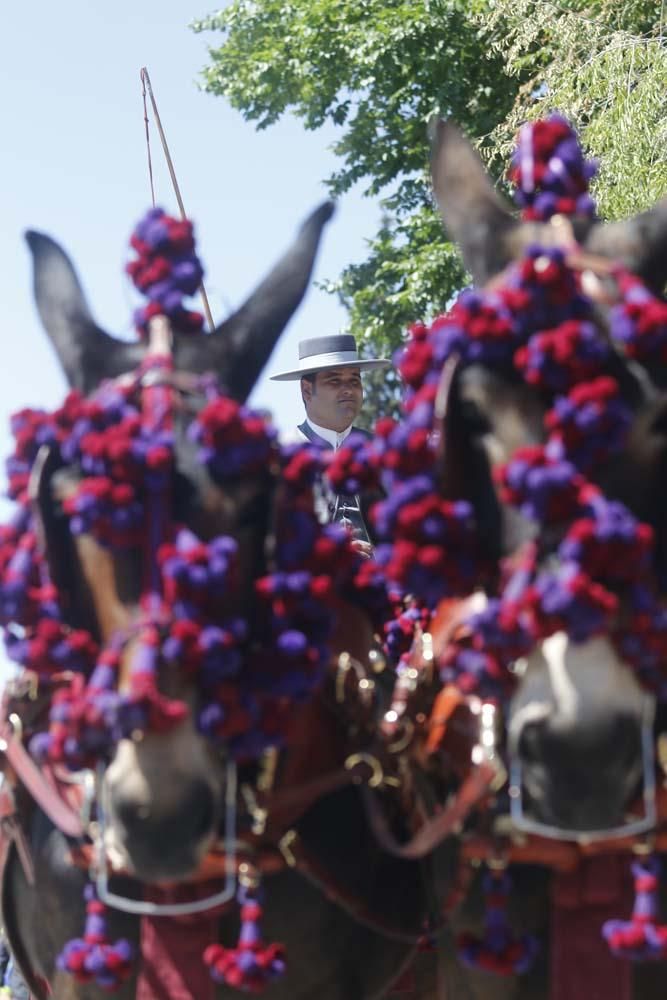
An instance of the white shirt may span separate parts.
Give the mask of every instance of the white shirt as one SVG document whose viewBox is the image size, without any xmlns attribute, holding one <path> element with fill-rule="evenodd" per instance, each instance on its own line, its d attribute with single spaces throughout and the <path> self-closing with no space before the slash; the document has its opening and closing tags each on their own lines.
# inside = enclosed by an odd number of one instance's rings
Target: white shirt
<svg viewBox="0 0 667 1000">
<path fill-rule="evenodd" d="M 330 443 L 333 449 L 337 450 L 351 432 L 352 425 L 341 432 L 337 432 L 333 430 L 319 426 L 306 416 L 306 421 L 313 431 L 320 437 Z"/>
</svg>

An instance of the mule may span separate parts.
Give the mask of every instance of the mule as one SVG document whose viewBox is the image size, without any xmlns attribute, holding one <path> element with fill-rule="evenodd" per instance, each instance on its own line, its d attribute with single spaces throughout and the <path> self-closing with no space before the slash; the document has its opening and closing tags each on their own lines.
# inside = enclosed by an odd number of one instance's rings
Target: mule
<svg viewBox="0 0 667 1000">
<path fill-rule="evenodd" d="M 610 960 L 598 932 L 590 933 L 587 915 L 599 925 L 613 910 L 629 906 L 629 878 L 619 871 L 614 853 L 627 833 L 626 848 L 633 837 L 633 805 L 653 779 L 657 743 L 667 724 L 664 705 L 647 695 L 630 667 L 604 632 L 582 642 L 563 631 L 537 644 L 518 662 L 515 691 L 506 709 L 505 736 L 497 735 L 513 769 L 511 793 L 521 801 L 516 828 L 496 826 L 501 860 L 504 849 L 527 864 L 510 869 L 515 882 L 509 905 L 515 926 L 542 938 L 542 957 L 528 974 L 498 981 L 484 973 L 463 972 L 450 952 L 450 973 L 462 977 L 461 996 L 533 998 L 598 995 L 592 978 L 565 972 L 589 962 L 599 967 L 599 996 L 629 996 L 629 964 Z M 658 297 L 663 293 L 667 276 L 667 200 L 625 222 L 606 223 L 576 215 L 563 231 L 562 222 L 520 222 L 499 195 L 472 146 L 453 123 L 440 122 L 435 126 L 432 165 L 433 187 L 446 230 L 459 247 L 476 288 L 502 287 L 509 268 L 535 245 L 572 254 L 574 268 L 588 269 L 599 329 L 609 339 L 609 311 L 615 300 L 609 261 L 640 277 Z M 484 559 L 494 567 L 513 558 L 535 539 L 535 523 L 502 500 L 497 471 L 521 448 L 540 446 L 546 440 L 544 417 L 550 405 L 548 394 L 523 380 L 511 363 L 480 361 L 456 365 L 441 387 L 441 482 L 444 496 L 468 499 L 475 512 Z M 615 378 L 630 419 L 622 448 L 597 466 L 592 482 L 610 499 L 620 502 L 653 530 L 651 577 L 662 601 L 665 597 L 667 414 L 664 365 L 642 365 L 615 344 L 595 374 Z M 634 967 L 634 997 L 662 997 L 667 985 L 666 964 L 649 963 Z M 456 927 L 480 926 L 480 881 L 453 918 Z M 606 849 L 612 857 L 577 862 L 577 843 Z M 547 554 L 553 560 L 559 535 L 537 539 Z M 662 817 L 659 813 L 648 836 L 659 834 Z M 568 874 L 557 873 L 569 851 Z M 531 858 L 530 843 L 539 844 Z"/>
<path fill-rule="evenodd" d="M 508 726 L 513 744 L 524 759 L 526 778 L 536 791 L 531 800 L 546 821 L 585 831 L 618 826 L 639 781 L 644 701 L 637 681 L 602 637 L 586 645 L 547 641 L 529 660 L 509 713 Z M 547 407 L 543 396 L 507 368 L 470 364 L 458 373 L 453 388 L 446 432 L 451 466 L 444 470 L 445 489 L 455 491 L 460 485 L 479 513 L 487 531 L 484 541 L 492 560 L 511 553 L 530 535 L 531 525 L 502 504 L 493 485 L 493 472 L 518 449 L 544 440 L 544 417 Z M 453 124 L 440 124 L 433 156 L 433 185 L 446 228 L 459 245 L 476 285 L 483 286 L 495 278 L 531 244 L 550 247 L 559 241 L 558 228 L 548 223 L 520 223 L 502 202 L 471 146 Z M 655 534 L 655 569 L 662 589 L 665 585 L 665 463 L 667 459 L 667 435 L 664 422 L 667 400 L 660 387 L 665 372 L 654 368 L 648 371 L 618 350 L 613 353 L 604 374 L 616 376 L 633 417 L 622 451 L 597 471 L 595 480 L 608 497 L 622 502 L 638 517 L 650 524 Z M 628 222 L 606 224 L 582 218 L 573 219 L 574 235 L 585 253 L 620 263 L 660 294 L 667 279 L 667 198 Z M 599 323 L 605 324 L 602 304 Z"/>
<path fill-rule="evenodd" d="M 274 997 L 362 1000 L 382 995 L 410 961 L 433 907 L 418 863 L 397 861 L 382 852 L 369 834 L 349 763 L 349 734 L 340 719 L 333 673 L 316 699 L 297 712 L 284 752 L 260 765 L 279 769 L 276 797 L 284 812 L 273 830 L 271 808 L 262 810 L 258 767 L 249 762 L 240 771 L 239 823 L 256 826 L 254 837 L 244 833 L 235 849 L 266 856 L 265 934 L 285 943 L 289 957 L 286 977 L 271 987 Z M 214 371 L 234 401 L 246 400 L 279 335 L 305 292 L 322 230 L 333 209 L 326 203 L 304 223 L 294 245 L 243 306 L 208 336 L 190 337 L 173 330 L 174 385 L 184 401 L 175 418 L 176 466 L 170 491 L 172 514 L 203 541 L 225 534 L 234 538 L 238 547 L 238 583 L 224 609 L 227 614 L 251 605 L 254 582 L 266 569 L 281 486 L 275 468 L 261 467 L 252 476 L 216 482 L 198 459 L 187 429 L 204 402 L 193 388 L 191 376 Z M 148 732 L 120 739 L 98 783 L 98 809 L 104 810 L 105 830 L 98 832 L 112 891 L 131 902 L 141 898 L 146 883 L 158 898 L 174 898 L 219 840 L 229 800 L 229 772 L 224 753 L 205 739 L 193 723 L 198 696 L 178 669 L 161 667 L 158 682 L 162 698 L 181 698 L 191 709 L 169 732 Z M 59 999 L 94 1000 L 105 992 L 91 982 L 78 984 L 57 970 L 57 958 L 67 940 L 81 934 L 84 916 L 82 893 L 90 857 L 78 842 L 62 833 L 19 786 L 16 801 L 35 869 L 31 885 L 16 849 L 12 848 L 4 872 L 3 913 L 10 944 L 35 997 L 45 997 L 47 982 Z M 138 618 L 142 571 L 138 548 L 118 552 L 99 544 L 88 532 L 72 535 L 63 510 L 78 485 L 78 469 L 46 455 L 33 492 L 50 569 L 69 627 L 90 629 L 103 646 L 119 631 L 126 636 L 123 671 L 139 653 L 132 629 Z M 27 237 L 33 255 L 35 294 L 40 316 L 71 386 L 89 395 L 106 379 L 121 379 L 143 362 L 145 346 L 115 340 L 96 325 L 68 256 L 50 238 L 33 232 Z M 192 936 L 197 919 L 156 917 L 152 923 L 153 961 L 147 972 L 139 961 L 117 996 L 201 998 L 232 995 L 230 988 L 214 985 L 191 967 Z M 368 618 L 354 606 L 341 604 L 331 645 L 333 665 L 343 651 L 365 664 L 374 641 Z M 142 955 L 142 917 L 109 907 L 109 938 L 126 937 Z M 203 917 L 214 937 L 232 946 L 239 917 L 222 906 Z M 20 697 L 14 704 L 29 732 L 30 712 Z M 161 969 L 170 959 L 175 972 L 161 982 Z M 226 832 L 225 851 L 239 831 Z M 32 715 L 45 709 L 38 697 Z"/>
</svg>

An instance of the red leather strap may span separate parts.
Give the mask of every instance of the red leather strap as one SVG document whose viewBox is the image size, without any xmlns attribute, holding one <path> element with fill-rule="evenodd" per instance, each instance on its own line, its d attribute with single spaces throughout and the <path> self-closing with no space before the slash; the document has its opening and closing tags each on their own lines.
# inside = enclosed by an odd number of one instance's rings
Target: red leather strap
<svg viewBox="0 0 667 1000">
<path fill-rule="evenodd" d="M 459 831 L 463 822 L 472 810 L 487 794 L 497 774 L 496 766 L 490 762 L 482 762 L 471 770 L 463 782 L 455 797 L 430 819 L 426 820 L 411 839 L 404 843 L 399 842 L 393 835 L 376 795 L 372 790 L 367 788 L 363 790 L 364 800 L 370 824 L 374 834 L 383 849 L 394 856 L 410 860 L 417 860 L 428 854 L 447 837 Z"/>
<path fill-rule="evenodd" d="M 9 725 L 5 724 L 4 728 L 0 735 L 4 744 L 3 753 L 17 777 L 41 809 L 66 836 L 77 838 L 84 836 L 84 830 L 79 816 L 61 798 L 55 785 L 49 783 L 32 759 L 19 739 L 15 737 Z"/>
<path fill-rule="evenodd" d="M 218 940 L 219 909 L 188 917 L 141 917 L 141 963 L 135 996 L 137 1000 L 213 1000 L 217 989 L 202 960 L 203 952 L 208 945 Z M 145 890 L 145 898 L 158 903 L 172 903 L 204 897 L 213 891 L 210 883 L 203 883 L 198 886 L 187 885 L 165 889 L 150 888 Z M 220 888 L 216 881 L 215 888 Z"/>
<path fill-rule="evenodd" d="M 623 962 L 613 957 L 601 933 L 601 927 L 606 920 L 620 917 L 630 912 L 632 907 L 632 884 L 627 857 L 615 855 L 584 858 L 573 872 L 555 874 L 552 892 L 551 947 L 551 987 L 550 1000 L 632 1000 L 632 970 L 630 962 Z"/>
<path fill-rule="evenodd" d="M 401 975 L 398 980 L 392 987 L 388 995 L 391 998 L 400 996 L 404 998 L 415 997 L 417 988 L 416 975 L 413 962 L 411 963 L 405 971 Z"/>
</svg>

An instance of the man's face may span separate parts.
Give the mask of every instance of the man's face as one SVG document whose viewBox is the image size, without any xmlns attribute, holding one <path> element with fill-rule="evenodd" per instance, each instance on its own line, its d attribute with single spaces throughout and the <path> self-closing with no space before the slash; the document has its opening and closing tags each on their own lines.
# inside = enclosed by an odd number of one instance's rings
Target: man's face
<svg viewBox="0 0 667 1000">
<path fill-rule="evenodd" d="M 314 384 L 305 379 L 301 381 L 303 399 L 307 415 L 314 423 L 340 433 L 352 424 L 361 410 L 363 402 L 363 390 L 359 368 L 349 367 L 316 372 Z"/>
</svg>

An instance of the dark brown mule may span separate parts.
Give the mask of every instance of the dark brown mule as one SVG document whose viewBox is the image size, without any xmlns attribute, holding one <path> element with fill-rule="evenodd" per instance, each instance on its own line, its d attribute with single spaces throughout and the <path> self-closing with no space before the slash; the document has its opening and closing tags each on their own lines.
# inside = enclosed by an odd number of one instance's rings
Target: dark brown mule
<svg viewBox="0 0 667 1000">
<path fill-rule="evenodd" d="M 381 852 L 370 835 L 351 780 L 349 735 L 342 725 L 333 680 L 294 728 L 289 749 L 280 757 L 273 798 L 263 802 L 257 773 L 239 775 L 248 787 L 246 819 L 259 827 L 245 847 L 266 873 L 265 938 L 285 942 L 289 958 L 288 973 L 271 991 L 276 998 L 363 999 L 382 995 L 413 954 L 430 909 L 422 888 L 420 865 L 394 860 Z M 120 742 L 103 780 L 108 825 L 105 843 L 112 863 L 128 874 L 111 879 L 111 888 L 131 898 L 142 895 L 141 882 L 182 884 L 202 862 L 209 864 L 219 832 L 225 792 L 224 768 L 216 752 L 196 730 L 191 717 L 170 733 Z M 4 920 L 13 949 L 37 996 L 45 995 L 38 980 L 49 982 L 58 998 L 92 1000 L 104 994 L 92 985 L 79 986 L 55 971 L 56 957 L 67 940 L 82 935 L 85 869 L 72 863 L 86 857 L 86 846 L 65 836 L 19 787 L 17 797 L 36 872 L 31 886 L 13 848 L 5 870 L 3 897 Z M 293 247 L 247 302 L 209 337 L 190 339 L 175 332 L 173 354 L 176 373 L 215 372 L 234 398 L 244 402 L 280 334 L 304 294 L 323 226 L 332 212 L 325 204 L 305 222 Z M 60 508 L 77 478 L 76 468 L 54 468 L 47 458 L 35 490 L 50 566 L 70 624 L 88 627 L 104 642 L 116 629 L 130 629 L 137 614 L 139 567 L 135 553 L 122 555 L 102 549 L 90 536 L 71 537 Z M 220 489 L 196 460 L 184 423 L 176 428 L 176 472 L 173 495 L 179 519 L 205 540 L 225 532 L 238 541 L 242 571 L 237 603 L 249 602 L 254 579 L 263 572 L 278 485 L 267 468 L 252 479 Z M 122 376 L 141 362 L 143 347 L 114 340 L 95 324 L 69 259 L 51 239 L 34 233 L 27 237 L 34 257 L 36 298 L 40 315 L 71 385 L 89 394 L 105 379 Z M 341 606 L 332 658 L 345 650 L 364 663 L 373 640 L 367 620 L 355 608 Z M 110 939 L 124 936 L 139 945 L 140 917 L 110 909 Z M 233 946 L 238 927 L 235 913 L 211 917 L 212 937 Z M 191 922 L 171 926 L 164 947 L 187 951 Z M 162 690 L 192 703 L 195 696 L 179 678 L 161 676 Z M 185 954 L 181 998 L 204 997 L 203 986 L 190 984 Z M 138 988 L 134 978 L 116 994 L 129 1000 Z M 151 996 L 176 995 L 157 983 Z M 215 995 L 232 995 L 222 987 Z"/>
<path fill-rule="evenodd" d="M 546 654 L 531 656 L 506 718 L 513 752 L 521 758 L 525 782 L 535 789 L 531 817 L 555 828 L 598 831 L 622 825 L 640 780 L 643 699 L 634 675 L 622 664 L 604 638 L 578 648 L 570 645 L 555 666 Z M 493 562 L 514 552 L 530 533 L 530 525 L 500 503 L 493 480 L 493 471 L 520 447 L 544 441 L 543 417 L 547 406 L 539 393 L 508 370 L 477 363 L 458 368 L 449 386 L 445 419 L 442 479 L 446 495 L 471 500 L 482 528 L 485 554 Z M 590 912 L 600 926 L 609 900 L 617 906 L 627 889 L 613 859 L 576 870 L 568 885 L 549 873 L 548 847 L 541 864 L 538 850 L 533 857 L 538 866 L 517 868 L 511 906 L 515 922 L 543 938 L 543 958 L 531 973 L 519 979 L 498 980 L 481 973 L 464 973 L 460 996 L 541 1000 L 549 995 L 549 960 L 552 964 L 552 997 L 564 995 L 556 977 L 583 960 L 577 949 L 578 920 Z M 436 126 L 432 168 L 434 189 L 448 234 L 459 244 L 476 286 L 502 280 L 502 271 L 531 244 L 546 246 L 563 245 L 563 232 L 554 224 L 520 223 L 500 199 L 477 154 L 455 125 L 441 122 Z M 646 370 L 617 352 L 610 364 L 634 419 L 622 454 L 601 470 L 598 482 L 609 498 L 620 500 L 638 517 L 650 523 L 656 535 L 655 570 L 664 592 L 667 567 L 667 396 L 664 392 L 667 370 Z M 667 279 L 667 198 L 650 210 L 625 222 L 606 224 L 575 218 L 574 233 L 594 272 L 596 259 L 618 261 L 660 294 Z M 580 927 L 580 947 L 595 947 L 588 960 L 598 964 L 601 989 L 625 980 L 629 967 L 605 956 L 603 942 L 592 944 L 585 921 Z M 634 996 L 646 1000 L 665 996 L 667 967 L 650 963 L 636 968 Z M 550 909 L 555 893 L 562 905 L 552 910 L 552 933 L 559 920 L 570 927 L 569 954 L 548 949 Z M 480 894 L 473 893 L 454 918 L 459 927 L 479 923 Z M 553 845 L 554 868 L 567 854 L 576 866 L 576 845 Z M 656 711 L 654 739 L 665 731 L 664 711 Z M 605 328 L 604 295 L 600 295 L 599 323 Z M 584 979 L 589 996 L 595 995 L 595 983 Z M 570 711 L 562 711 L 566 694 L 571 694 Z"/>
</svg>

